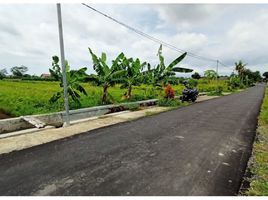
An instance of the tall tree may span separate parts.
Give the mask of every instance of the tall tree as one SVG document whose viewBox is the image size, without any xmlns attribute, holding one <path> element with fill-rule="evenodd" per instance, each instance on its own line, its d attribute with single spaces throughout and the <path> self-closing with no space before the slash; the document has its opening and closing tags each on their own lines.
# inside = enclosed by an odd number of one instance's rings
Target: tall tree
<svg viewBox="0 0 268 200">
<path fill-rule="evenodd" d="M 252 85 L 257 82 L 259 82 L 263 79 L 262 78 L 259 71 L 252 72 L 250 69 L 244 69 L 243 76 L 244 76 L 243 83 L 248 86 Z"/>
<path fill-rule="evenodd" d="M 263 77 L 265 77 L 265 81 L 268 82 L 268 71 L 263 73 Z"/>
<path fill-rule="evenodd" d="M 28 67 L 21 65 L 20 67 L 16 66 L 11 68 L 10 70 L 13 75 L 13 76 L 17 77 L 21 77 L 28 71 Z"/>
<path fill-rule="evenodd" d="M 7 73 L 7 71 L 4 67 L 4 69 L 1 69 L 0 72 L 0 80 L 6 77 Z"/>
<path fill-rule="evenodd" d="M 241 60 L 237 62 L 235 62 L 235 70 L 237 71 L 242 83 L 243 83 L 244 79 L 245 74 L 244 76 L 245 69 L 245 66 L 248 64 L 244 64 Z"/>
<path fill-rule="evenodd" d="M 201 77 L 198 72 L 196 72 L 190 76 L 194 79 L 200 79 Z"/>
</svg>

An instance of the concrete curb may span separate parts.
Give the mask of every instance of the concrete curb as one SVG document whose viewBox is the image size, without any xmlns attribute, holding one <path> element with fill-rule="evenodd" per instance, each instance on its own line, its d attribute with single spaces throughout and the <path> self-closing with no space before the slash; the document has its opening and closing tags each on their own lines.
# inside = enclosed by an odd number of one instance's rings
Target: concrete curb
<svg viewBox="0 0 268 200">
<path fill-rule="evenodd" d="M 132 105 L 149 106 L 154 105 L 157 103 L 158 99 L 149 99 L 151 100 L 146 100 L 134 102 L 120 103 L 122 104 L 113 105 L 109 105 L 97 106 L 88 108 L 84 108 L 75 110 L 70 110 L 70 119 L 71 121 L 75 121 L 84 119 L 103 115 L 116 112 L 121 111 L 125 108 Z M 9 133 L 14 131 L 18 131 L 27 129 L 31 129 L 35 128 L 34 126 L 23 119 L 23 117 L 16 117 L 18 118 L 13 118 L 0 120 L 0 135 L 5 133 Z M 25 116 L 28 117 L 34 118 L 41 121 L 42 122 L 47 126 L 62 127 L 65 120 L 65 113 L 66 112 L 62 111 L 60 112 L 52 113 L 48 114 L 34 115 Z"/>
</svg>

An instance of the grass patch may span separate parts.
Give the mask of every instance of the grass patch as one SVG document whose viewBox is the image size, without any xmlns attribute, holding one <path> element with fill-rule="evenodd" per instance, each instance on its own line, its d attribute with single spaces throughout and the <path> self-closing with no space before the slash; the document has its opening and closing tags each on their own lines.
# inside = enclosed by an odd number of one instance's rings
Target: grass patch
<svg viewBox="0 0 268 200">
<path fill-rule="evenodd" d="M 265 98 L 264 98 L 260 113 L 258 122 L 257 137 L 253 147 L 252 162 L 253 160 L 252 164 L 249 169 L 253 175 L 251 179 L 250 177 L 250 185 L 249 189 L 245 193 L 245 195 L 249 195 L 264 196 L 268 195 L 268 88 L 267 86 L 266 91 Z"/>
<path fill-rule="evenodd" d="M 64 110 L 64 102 L 62 98 L 57 102 L 53 104 L 49 104 L 49 99 L 58 91 L 63 90 L 59 86 L 59 82 L 51 81 L 32 81 L 20 80 L 0 80 L 0 109 L 14 117 L 17 116 L 37 114 L 42 114 L 60 111 Z M 109 94 L 112 96 L 111 103 L 115 104 L 120 103 L 159 98 L 163 98 L 164 94 L 163 89 L 157 89 L 152 86 L 141 84 L 143 85 L 133 87 L 133 94 L 130 100 L 123 97 L 127 89 L 121 89 L 119 84 L 108 89 Z M 91 85 L 87 83 L 82 83 L 83 86 L 88 94 L 88 96 L 82 95 L 81 98 L 81 105 L 78 105 L 71 101 L 70 102 L 70 109 L 74 109 L 83 108 L 101 105 L 102 88 L 97 86 Z M 222 87 L 224 92 L 228 92 L 228 85 L 226 80 L 219 80 L 219 82 L 200 79 L 198 82 L 197 88 L 202 92 L 209 92 L 214 91 L 218 86 Z M 171 85 L 175 91 L 175 95 L 181 95 L 184 86 L 180 84 L 178 85 Z M 162 102 L 162 105 L 166 103 L 166 106 L 180 106 L 180 103 L 176 102 Z M 135 110 L 137 108 L 130 108 Z"/>
<path fill-rule="evenodd" d="M 217 86 L 219 87 L 216 87 L 214 91 L 209 92 L 207 95 L 210 96 L 223 96 L 223 87 L 221 86 Z"/>
<path fill-rule="evenodd" d="M 181 106 L 182 103 L 180 103 L 182 102 L 176 99 L 160 98 L 162 99 L 159 99 L 157 103 L 159 105 L 157 106 L 172 107 L 176 107 Z"/>
</svg>

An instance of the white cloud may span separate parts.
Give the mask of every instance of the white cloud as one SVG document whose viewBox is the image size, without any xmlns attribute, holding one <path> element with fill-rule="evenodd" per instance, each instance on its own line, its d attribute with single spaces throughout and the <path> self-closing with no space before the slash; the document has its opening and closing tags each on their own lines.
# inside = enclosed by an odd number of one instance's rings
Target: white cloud
<svg viewBox="0 0 268 200">
<path fill-rule="evenodd" d="M 222 37 L 218 38 L 218 44 L 210 49 L 214 50 L 211 54 L 225 59 L 227 63 L 232 64 L 236 61 L 241 59 L 249 65 L 247 66 L 254 70 L 259 70 L 263 72 L 268 70 L 268 68 L 265 69 L 263 66 L 268 65 L 267 56 L 266 52 L 268 51 L 267 33 L 268 31 L 268 12 L 260 12 L 254 18 L 250 20 L 246 19 L 242 19 L 234 23 L 230 30 L 227 31 Z"/>
<path fill-rule="evenodd" d="M 219 58 L 230 65 L 240 58 L 251 64 L 255 69 L 262 70 L 256 65 L 268 63 L 264 55 L 268 50 L 268 44 L 266 40 L 266 34 L 268 30 L 268 22 L 267 7 L 247 7 L 247 15 L 243 12 L 239 14 L 240 6 L 214 5 L 125 5 L 96 5 L 96 7 L 124 22 L 178 47 L 205 56 Z M 17 65 L 27 65 L 30 69 L 30 73 L 40 74 L 48 71 L 51 64 L 51 56 L 59 54 L 59 48 L 56 6 L 52 4 L 35 5 L 30 3 L 20 5 L 0 5 L 0 54 L 1 58 L 0 67 L 11 67 Z M 123 27 L 95 13 L 79 4 L 62 4 L 62 11 L 66 57 L 73 68 L 85 66 L 89 68 L 89 72 L 93 72 L 91 60 L 87 47 L 91 47 L 99 56 L 102 51 L 106 52 L 109 62 L 122 51 L 129 57 L 138 57 L 143 61 L 148 61 L 154 65 L 158 63 L 157 52 L 159 45 L 130 31 Z M 215 63 L 195 59 L 187 57 L 180 65 L 192 67 L 197 71 L 201 72 L 205 69 L 211 68 L 215 69 Z M 181 54 L 164 47 L 163 51 L 167 64 Z M 223 68 L 220 72 L 225 73 L 233 71 Z M 251 19 L 252 15 L 256 17 Z"/>
<path fill-rule="evenodd" d="M 209 4 L 211 5 L 201 4 L 164 4 L 162 5 L 158 5 L 156 6 L 156 10 L 158 11 L 160 19 L 164 21 L 167 25 L 171 25 L 176 26 L 178 30 L 191 28 L 197 25 L 201 25 L 218 17 L 223 13 L 223 8 L 225 7 L 221 5 L 217 5 Z"/>
</svg>

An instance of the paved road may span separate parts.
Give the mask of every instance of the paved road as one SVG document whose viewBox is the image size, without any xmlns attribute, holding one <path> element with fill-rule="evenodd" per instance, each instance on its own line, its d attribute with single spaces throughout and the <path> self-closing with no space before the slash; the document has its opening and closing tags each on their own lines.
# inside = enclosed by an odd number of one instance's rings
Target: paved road
<svg viewBox="0 0 268 200">
<path fill-rule="evenodd" d="M 250 152 L 256 126 L 256 121 L 264 91 L 264 86 L 257 86 L 242 92 L 204 102 L 133 121 L 119 124 L 84 133 L 67 139 L 0 156 L 0 195 L 6 195 L 235 195 L 238 191 L 241 180 Z"/>
</svg>

